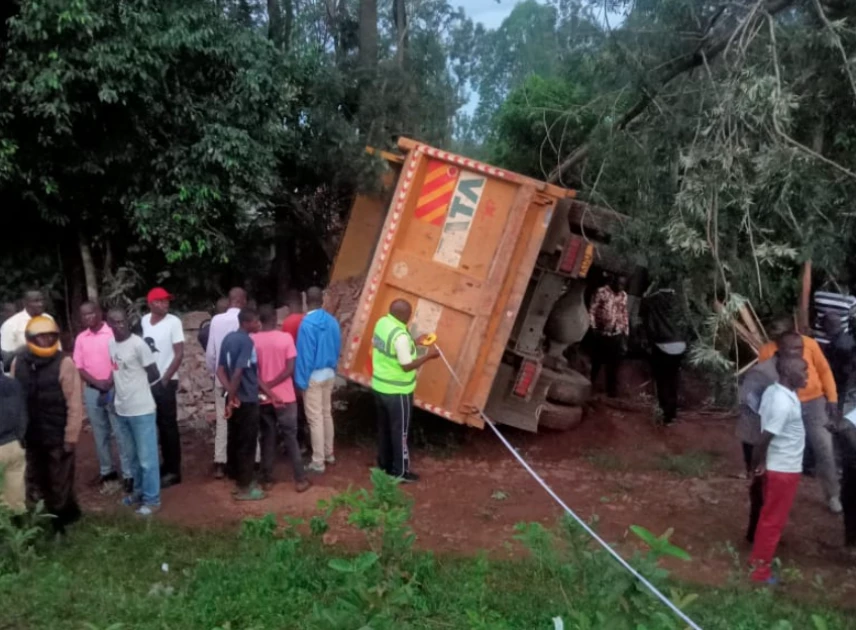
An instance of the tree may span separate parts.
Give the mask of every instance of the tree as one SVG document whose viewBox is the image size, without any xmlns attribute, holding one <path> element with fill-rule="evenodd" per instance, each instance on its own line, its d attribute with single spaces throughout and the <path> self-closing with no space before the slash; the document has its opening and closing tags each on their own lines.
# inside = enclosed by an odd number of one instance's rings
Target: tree
<svg viewBox="0 0 856 630">
<path fill-rule="evenodd" d="M 228 19 L 205 0 L 169 1 L 119 5 L 105 0 L 70 3 L 52 0 L 22 3 L 20 14 L 11 20 L 2 92 L 11 117 L 3 127 L 4 143 L 15 148 L 12 173 L 6 194 L 15 197 L 18 212 L 34 208 L 45 222 L 78 236 L 90 297 L 98 295 L 96 257 L 110 274 L 121 251 L 113 243 L 141 241 L 159 249 L 169 262 L 200 256 L 226 260 L 234 248 L 234 239 L 268 204 L 278 184 L 277 153 L 287 133 L 280 122 L 292 103 L 286 64 L 264 38 Z"/>
<path fill-rule="evenodd" d="M 853 4 L 818 0 L 800 3 L 783 0 L 712 2 L 646 0 L 608 3 L 608 9 L 627 12 L 621 25 L 603 26 L 578 53 L 586 63 L 564 62 L 539 82 L 530 81 L 511 95 L 494 119 L 493 147 L 528 147 L 528 171 L 580 189 L 585 198 L 633 217 L 617 240 L 629 251 L 644 252 L 655 279 L 685 282 L 702 342 L 696 345 L 695 358 L 720 364 L 734 349 L 732 329 L 720 327 L 748 297 L 763 316 L 790 312 L 796 302 L 799 263 L 812 259 L 818 284 L 833 279 L 846 286 L 853 278 L 849 266 L 856 248 L 849 202 L 856 190 L 856 161 L 853 157 L 853 123 L 856 118 L 856 83 L 850 60 L 856 50 L 856 32 L 848 26 L 856 16 Z M 578 8 L 590 12 L 605 5 L 561 1 L 555 29 L 563 58 L 567 59 L 569 19 Z M 510 165 L 518 155 L 510 151 L 494 153 L 499 160 Z M 557 139 L 551 118 L 568 122 Z M 555 109 L 557 94 L 566 104 Z M 717 316 L 716 304 L 727 305 Z"/>
</svg>

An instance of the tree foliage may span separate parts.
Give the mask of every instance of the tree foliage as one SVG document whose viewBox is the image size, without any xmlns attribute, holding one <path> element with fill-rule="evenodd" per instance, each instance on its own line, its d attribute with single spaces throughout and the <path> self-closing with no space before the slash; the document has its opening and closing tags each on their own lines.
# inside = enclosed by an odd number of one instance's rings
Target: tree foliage
<svg viewBox="0 0 856 630">
<path fill-rule="evenodd" d="M 502 163 L 578 188 L 589 200 L 632 217 L 622 238 L 628 250 L 644 251 L 655 278 L 684 281 L 698 313 L 709 313 L 716 302 L 731 303 L 731 296 L 746 296 L 763 315 L 787 312 L 795 307 L 799 262 L 813 260 L 819 285 L 831 279 L 845 286 L 854 279 L 847 272 L 854 248 L 853 215 L 848 203 L 856 189 L 856 162 L 851 151 L 856 98 L 852 58 L 856 51 L 855 10 L 851 2 L 770 0 L 735 2 L 676 0 L 617 1 L 605 4 L 563 0 L 550 42 L 572 24 L 569 15 L 588 16 L 587 27 L 599 27 L 584 50 L 586 64 L 564 63 L 546 76 L 532 77 L 514 89 L 493 120 L 493 157 Z M 520 164 L 521 154 L 530 156 L 528 168 Z M 706 342 L 712 342 L 719 329 L 714 328 Z M 564 44 L 560 56 L 571 53 Z M 533 65 L 529 75 L 541 72 Z"/>
<path fill-rule="evenodd" d="M 375 25 L 378 63 L 359 69 L 358 1 L 278 0 L 68 0 L 24 0 L 4 7 L 4 37 L 0 46 L 2 111 L 0 115 L 0 200 L 23 218 L 22 230 L 43 234 L 39 246 L 24 238 L 1 264 L 6 267 L 22 256 L 64 260 L 74 288 L 86 272 L 88 294 L 122 276 L 152 282 L 171 276 L 190 293 L 207 294 L 228 282 L 249 283 L 271 298 L 296 279 L 318 280 L 334 251 L 335 235 L 355 190 L 376 186 L 373 162 L 363 151 L 367 142 L 389 148 L 400 134 L 440 143 L 451 138 L 454 114 L 462 102 L 473 23 L 443 0 L 402 4 L 393 16 L 392 7 L 381 3 Z"/>
</svg>

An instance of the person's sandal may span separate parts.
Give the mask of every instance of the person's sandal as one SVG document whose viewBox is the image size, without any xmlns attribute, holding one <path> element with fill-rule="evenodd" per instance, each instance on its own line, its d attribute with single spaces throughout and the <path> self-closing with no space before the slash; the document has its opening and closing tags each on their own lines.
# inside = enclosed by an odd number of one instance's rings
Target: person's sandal
<svg viewBox="0 0 856 630">
<path fill-rule="evenodd" d="M 237 494 L 234 497 L 235 500 L 240 501 L 256 501 L 263 500 L 266 496 L 262 490 L 258 488 L 254 488 L 249 491 Z"/>
<path fill-rule="evenodd" d="M 312 483 L 307 479 L 295 482 L 295 489 L 297 493 L 303 493 L 310 489 Z"/>
</svg>

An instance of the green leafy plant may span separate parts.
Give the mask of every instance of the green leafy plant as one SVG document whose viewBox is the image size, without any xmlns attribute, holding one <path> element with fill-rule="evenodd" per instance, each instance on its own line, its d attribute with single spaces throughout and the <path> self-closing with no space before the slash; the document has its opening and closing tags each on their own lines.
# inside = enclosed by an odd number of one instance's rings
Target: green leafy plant
<svg viewBox="0 0 856 630">
<path fill-rule="evenodd" d="M 19 572 L 33 563 L 37 558 L 35 544 L 42 534 L 47 523 L 51 517 L 43 512 L 43 504 L 39 502 L 34 510 L 20 514 L 15 514 L 4 504 L 0 502 L 0 575 Z M 0 465 L 0 488 L 3 488 L 4 470 Z"/>
<path fill-rule="evenodd" d="M 269 513 L 264 516 L 257 519 L 249 518 L 243 520 L 241 526 L 241 537 L 247 539 L 273 539 L 276 534 L 278 525 L 276 515 Z"/>
<path fill-rule="evenodd" d="M 413 552 L 415 536 L 409 524 L 412 512 L 412 501 L 398 487 L 399 481 L 378 469 L 373 469 L 371 475 L 372 489 L 349 490 L 319 505 L 325 512 L 325 520 L 338 510 L 348 512 L 347 522 L 363 532 L 370 550 L 350 559 L 335 558 L 328 561 L 328 567 L 344 577 L 334 606 L 316 606 L 315 613 L 320 622 L 331 628 L 353 628 L 356 620 L 368 629 L 394 628 L 396 621 L 408 613 L 416 596 L 421 572 L 432 565 L 430 558 L 416 558 Z"/>
<path fill-rule="evenodd" d="M 669 540 L 674 532 L 673 528 L 670 528 L 660 536 L 655 535 L 644 527 L 636 525 L 631 525 L 630 530 L 647 545 L 656 558 L 665 557 L 672 557 L 687 561 L 691 561 L 691 556 L 684 550 L 672 544 Z"/>
</svg>

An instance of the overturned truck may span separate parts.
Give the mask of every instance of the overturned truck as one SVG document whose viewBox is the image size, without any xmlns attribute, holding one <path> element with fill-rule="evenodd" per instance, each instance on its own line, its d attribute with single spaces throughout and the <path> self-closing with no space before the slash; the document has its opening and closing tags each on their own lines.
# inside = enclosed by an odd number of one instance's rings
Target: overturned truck
<svg viewBox="0 0 856 630">
<path fill-rule="evenodd" d="M 388 166 L 380 193 L 359 195 L 353 205 L 330 278 L 339 298 L 350 302 L 348 306 L 336 305 L 343 324 L 343 347 L 339 373 L 354 382 L 368 387 L 371 381 L 371 343 L 373 327 L 395 298 L 406 298 L 414 307 L 412 334 L 437 333 L 439 346 L 460 381 L 460 385 L 441 361 L 430 362 L 421 369 L 414 404 L 442 418 L 480 428 L 484 425 L 479 408 L 497 422 L 536 432 L 540 428 L 567 429 L 581 422 L 584 404 L 592 392 L 588 379 L 568 366 L 563 351 L 581 340 L 589 327 L 584 300 L 587 277 L 594 264 L 607 269 L 613 257 L 606 242 L 612 225 L 617 219 L 573 199 L 574 192 L 403 138 L 398 143 L 403 154 L 381 154 Z"/>
</svg>

